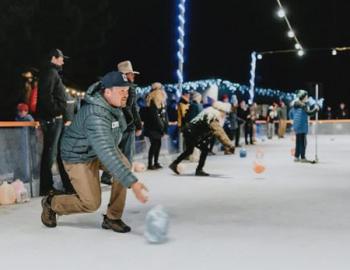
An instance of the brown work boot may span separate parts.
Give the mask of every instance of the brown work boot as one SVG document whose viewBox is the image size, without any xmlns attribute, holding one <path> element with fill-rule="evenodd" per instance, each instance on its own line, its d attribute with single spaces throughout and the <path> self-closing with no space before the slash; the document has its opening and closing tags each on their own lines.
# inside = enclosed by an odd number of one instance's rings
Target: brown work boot
<svg viewBox="0 0 350 270">
<path fill-rule="evenodd" d="M 53 197 L 53 195 L 51 192 L 49 195 L 44 197 L 41 202 L 42 206 L 42 210 L 41 219 L 42 223 L 46 226 L 52 228 L 57 226 L 56 215 L 56 214 L 51 208 L 51 201 Z"/>
<path fill-rule="evenodd" d="M 102 228 L 105 229 L 111 229 L 116 232 L 122 233 L 126 233 L 131 231 L 131 228 L 127 225 L 120 219 L 116 219 L 114 220 L 107 217 L 107 215 L 104 215 L 104 219 L 102 224 Z"/>
</svg>

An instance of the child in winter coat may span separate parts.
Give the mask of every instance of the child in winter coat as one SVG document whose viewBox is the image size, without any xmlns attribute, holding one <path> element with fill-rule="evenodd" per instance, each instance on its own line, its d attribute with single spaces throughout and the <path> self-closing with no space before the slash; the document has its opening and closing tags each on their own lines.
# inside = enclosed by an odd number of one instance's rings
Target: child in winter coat
<svg viewBox="0 0 350 270">
<path fill-rule="evenodd" d="M 28 113 L 29 109 L 29 106 L 27 104 L 23 103 L 19 103 L 17 106 L 17 110 L 18 112 L 15 118 L 16 121 L 34 121 L 33 117 Z"/>
<path fill-rule="evenodd" d="M 306 136 L 308 132 L 308 124 L 309 116 L 313 114 L 320 109 L 316 106 L 311 110 L 307 103 L 308 95 L 307 91 L 303 90 L 299 90 L 297 93 L 297 98 L 292 103 L 292 110 L 291 114 L 293 122 L 293 128 L 295 132 L 296 136 L 295 157 L 295 162 L 301 162 L 306 163 L 311 161 L 306 159 L 305 155 L 306 149 Z"/>
</svg>

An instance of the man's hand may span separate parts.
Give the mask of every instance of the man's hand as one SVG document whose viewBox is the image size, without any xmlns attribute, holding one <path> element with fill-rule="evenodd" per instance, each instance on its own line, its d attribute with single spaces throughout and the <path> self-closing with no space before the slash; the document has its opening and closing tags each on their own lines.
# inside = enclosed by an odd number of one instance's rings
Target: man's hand
<svg viewBox="0 0 350 270">
<path fill-rule="evenodd" d="M 232 154 L 236 153 L 235 152 L 235 147 L 236 146 L 232 145 L 231 146 L 227 148 L 227 151 Z"/>
<path fill-rule="evenodd" d="M 63 124 L 66 126 L 70 126 L 72 122 L 71 121 L 67 121 Z"/>
<path fill-rule="evenodd" d="M 132 192 L 133 191 L 135 196 L 139 202 L 144 203 L 146 203 L 148 200 L 148 196 L 144 193 L 148 192 L 148 190 L 146 186 L 142 183 L 140 182 L 136 182 L 131 185 Z"/>
<path fill-rule="evenodd" d="M 139 135 L 140 137 L 142 133 L 142 129 L 137 130 L 135 132 L 135 136 L 139 137 Z"/>
</svg>

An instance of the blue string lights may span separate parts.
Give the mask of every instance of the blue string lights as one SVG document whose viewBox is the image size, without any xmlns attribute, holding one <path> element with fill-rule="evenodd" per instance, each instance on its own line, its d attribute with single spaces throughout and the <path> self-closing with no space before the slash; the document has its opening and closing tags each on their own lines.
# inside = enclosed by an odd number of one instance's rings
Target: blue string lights
<svg viewBox="0 0 350 270">
<path fill-rule="evenodd" d="M 250 84 L 249 95 L 250 93 L 249 103 L 251 104 L 254 98 L 255 90 L 255 80 L 256 66 L 257 54 L 256 52 L 252 52 L 251 55 L 251 62 L 250 79 Z"/>
<path fill-rule="evenodd" d="M 178 9 L 179 13 L 178 17 L 179 23 L 178 29 L 177 27 L 178 33 L 178 37 L 177 41 L 178 49 L 177 54 L 178 64 L 178 68 L 176 72 L 178 81 L 178 92 L 182 92 L 182 87 L 184 80 L 184 67 L 183 69 L 184 63 L 184 54 L 185 44 L 184 40 L 185 34 L 185 13 L 186 9 L 185 4 L 186 0 L 179 0 Z"/>
<path fill-rule="evenodd" d="M 243 85 L 226 80 L 218 79 L 206 79 L 208 80 L 191 81 L 183 83 L 182 88 L 183 90 L 191 92 L 196 91 L 201 93 L 213 85 L 217 85 L 219 89 L 219 93 L 228 93 L 232 95 L 236 95 L 242 97 L 239 99 L 245 99 L 249 93 L 251 88 L 247 85 Z M 288 102 L 292 101 L 295 97 L 294 91 L 285 92 L 281 90 L 279 90 L 268 88 L 260 88 L 256 87 L 255 92 L 254 99 L 261 98 L 265 99 L 278 100 L 284 100 Z M 177 84 L 165 84 L 164 87 L 165 91 L 169 94 L 176 94 L 179 98 L 178 92 L 178 88 Z M 138 96 L 144 96 L 151 91 L 150 85 L 145 87 L 138 87 L 136 90 Z"/>
</svg>

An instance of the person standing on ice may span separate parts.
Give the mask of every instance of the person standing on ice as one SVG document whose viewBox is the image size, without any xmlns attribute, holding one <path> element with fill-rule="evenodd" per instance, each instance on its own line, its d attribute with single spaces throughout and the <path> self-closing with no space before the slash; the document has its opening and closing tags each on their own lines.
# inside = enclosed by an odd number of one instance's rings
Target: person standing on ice
<svg viewBox="0 0 350 270">
<path fill-rule="evenodd" d="M 152 87 L 151 91 L 146 98 L 147 108 L 146 118 L 144 122 L 144 135 L 149 138 L 150 142 L 150 146 L 148 156 L 148 170 L 155 170 L 163 168 L 159 162 L 159 158 L 161 147 L 161 143 L 162 137 L 167 134 L 168 124 L 168 119 L 166 109 L 166 94 L 162 84 L 158 82 L 154 82 L 151 87 Z"/>
<path fill-rule="evenodd" d="M 291 118 L 293 121 L 293 128 L 296 136 L 295 157 L 294 162 L 301 162 L 306 163 L 310 162 L 305 156 L 307 143 L 306 136 L 308 132 L 308 124 L 309 116 L 315 114 L 319 109 L 317 105 L 311 110 L 307 103 L 308 95 L 307 91 L 303 90 L 298 90 L 296 98 L 291 104 L 292 110 L 290 113 Z"/>
<path fill-rule="evenodd" d="M 43 133 L 43 150 L 41 158 L 40 171 L 40 196 L 46 196 L 50 192 L 55 190 L 53 186 L 53 177 L 52 168 L 55 161 L 57 161 L 60 175 L 66 193 L 74 193 L 74 192 L 66 173 L 62 170 L 63 166 L 61 166 L 62 162 L 58 150 L 62 131 L 65 125 L 69 125 L 71 122 L 64 122 L 64 116 L 66 115 L 67 101 L 66 89 L 63 83 L 61 76 L 65 59 L 70 57 L 65 56 L 61 50 L 57 49 L 53 49 L 49 53 L 45 60 L 44 64 L 40 71 L 39 78 L 37 102 L 37 116 L 40 122 L 41 129 Z"/>
<path fill-rule="evenodd" d="M 129 88 L 132 84 L 128 82 L 126 75 L 116 71 L 108 73 L 98 82 L 88 88 L 85 98 L 85 103 L 76 115 L 72 124 L 64 132 L 61 144 L 61 154 L 65 167 L 76 193 L 71 195 L 56 195 L 52 193 L 42 199 L 42 205 L 43 209 L 41 217 L 42 223 L 48 227 L 57 227 L 56 215 L 65 215 L 79 213 L 88 213 L 96 211 L 101 203 L 101 190 L 99 176 L 99 169 L 105 168 L 113 175 L 113 180 L 110 199 L 107 211 L 102 224 L 102 228 L 111 229 L 116 232 L 125 233 L 132 229 L 121 220 L 125 203 L 126 189 L 130 187 L 141 204 L 147 202 L 147 197 L 144 193 L 147 189 L 130 170 L 131 166 L 129 162 L 118 147 L 127 126 L 123 113 L 122 108 L 126 106 Z"/>
<path fill-rule="evenodd" d="M 177 159 L 170 164 L 169 168 L 177 174 L 179 174 L 178 165 L 183 160 L 193 153 L 195 147 L 199 148 L 201 152 L 199 161 L 195 175 L 198 176 L 209 176 L 209 174 L 203 171 L 203 169 L 209 150 L 209 145 L 212 138 L 215 137 L 224 145 L 225 149 L 233 154 L 235 150 L 235 148 L 222 127 L 223 126 L 226 114 L 231 111 L 231 104 L 218 101 L 211 106 L 205 109 L 191 121 L 184 130 L 185 151 L 177 157 Z"/>
</svg>

